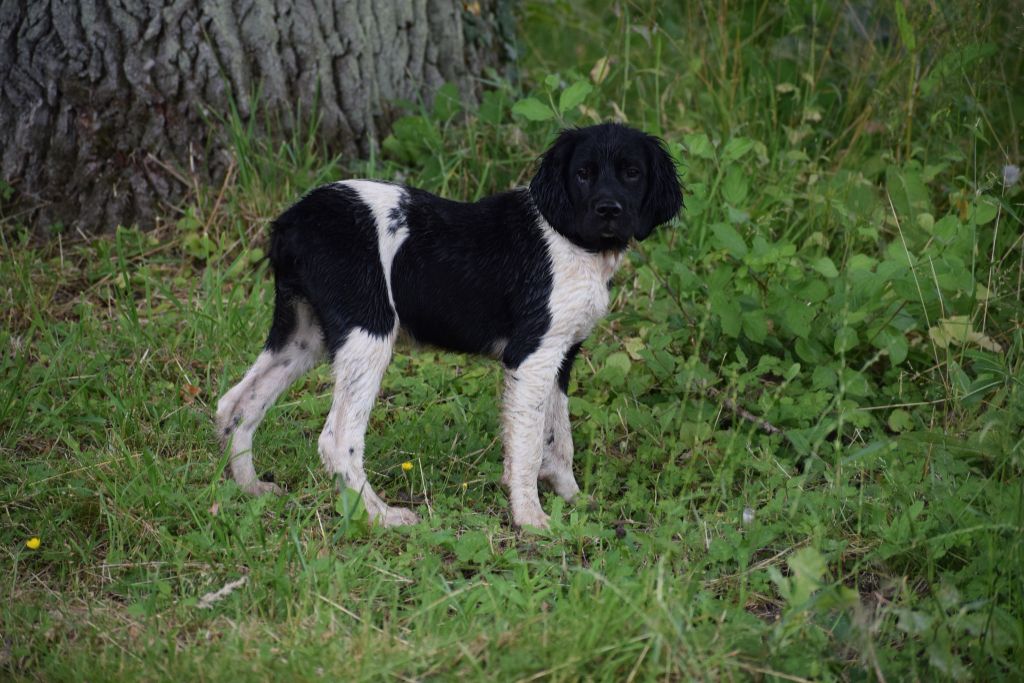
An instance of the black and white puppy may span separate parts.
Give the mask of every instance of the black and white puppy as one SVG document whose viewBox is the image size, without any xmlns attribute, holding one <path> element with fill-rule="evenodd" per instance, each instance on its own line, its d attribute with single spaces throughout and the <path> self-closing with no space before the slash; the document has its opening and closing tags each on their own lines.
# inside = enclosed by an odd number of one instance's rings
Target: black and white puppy
<svg viewBox="0 0 1024 683">
<path fill-rule="evenodd" d="M 538 497 L 538 480 L 547 481 L 559 495 L 570 501 L 579 491 L 572 469 L 573 451 L 566 394 L 571 366 L 581 344 L 609 307 L 609 283 L 631 238 L 641 240 L 677 214 L 683 201 L 674 163 L 657 138 L 615 123 L 563 131 L 542 159 L 531 185 L 468 204 L 447 200 L 418 189 L 372 180 L 341 181 L 314 189 L 274 222 L 269 257 L 275 276 L 275 310 L 265 348 L 243 379 L 222 397 L 217 406 L 217 429 L 229 449 L 232 474 L 241 487 L 250 493 L 278 492 L 277 485 L 257 479 L 251 452 L 253 434 L 271 404 L 293 382 L 323 359 L 331 362 L 335 379 L 333 403 L 319 441 L 319 455 L 328 471 L 342 477 L 347 487 L 360 491 L 371 519 L 388 526 L 417 522 L 413 511 L 385 504 L 369 484 L 363 467 L 365 430 L 400 328 L 417 341 L 453 350 L 497 356 L 505 366 L 503 483 L 508 489 L 514 524 L 546 527 L 549 522 Z"/>
</svg>

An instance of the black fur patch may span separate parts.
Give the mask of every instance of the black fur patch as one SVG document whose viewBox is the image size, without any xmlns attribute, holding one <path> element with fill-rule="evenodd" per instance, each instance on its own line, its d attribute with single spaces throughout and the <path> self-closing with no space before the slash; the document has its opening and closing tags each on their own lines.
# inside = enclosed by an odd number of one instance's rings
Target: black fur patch
<svg viewBox="0 0 1024 683">
<path fill-rule="evenodd" d="M 410 188 L 406 205 L 409 235 L 396 254 L 392 268 L 392 288 L 400 321 L 413 337 L 422 342 L 464 352 L 489 353 L 499 342 L 506 342 L 502 359 L 507 367 L 516 368 L 539 344 L 550 325 L 549 303 L 552 287 L 551 263 L 529 194 L 523 190 L 500 194 L 470 205 L 447 201 Z"/>
<path fill-rule="evenodd" d="M 389 303 L 382 264 L 379 257 L 377 230 L 373 215 L 354 189 L 340 185 L 324 186 L 312 191 L 275 221 L 269 255 L 275 273 L 276 291 L 274 321 L 265 347 L 275 352 L 285 345 L 296 325 L 294 300 L 301 299 L 310 305 L 320 326 L 327 349 L 332 353 L 342 345 L 353 328 L 358 327 L 373 335 L 385 336 L 393 330 L 396 316 Z"/>
<path fill-rule="evenodd" d="M 563 393 L 567 393 L 570 380 L 571 370 L 576 357 L 581 349 L 582 342 L 573 345 L 566 354 L 563 360 L 559 370 L 557 379 L 559 387 Z"/>
<path fill-rule="evenodd" d="M 644 239 L 658 223 L 667 221 L 681 208 L 681 191 L 672 160 L 658 139 L 618 124 L 603 125 L 564 131 L 545 155 L 529 188 L 498 194 L 474 203 L 453 202 L 414 188 L 400 188 L 401 200 L 389 209 L 383 230 L 392 237 L 407 230 L 390 266 L 393 307 L 389 299 L 374 213 L 354 187 L 336 183 L 315 189 L 275 220 L 269 253 L 275 276 L 275 311 L 265 348 L 275 352 L 286 346 L 298 323 L 296 301 L 309 303 L 330 354 L 338 350 L 354 327 L 383 338 L 394 330 L 396 319 L 418 341 L 463 352 L 490 353 L 500 348 L 504 365 L 514 369 L 537 349 L 550 326 L 553 279 L 552 264 L 540 222 L 541 216 L 566 239 L 588 251 L 623 251 L 631 238 Z M 568 352 L 557 382 L 565 390 L 578 345 Z"/>
</svg>

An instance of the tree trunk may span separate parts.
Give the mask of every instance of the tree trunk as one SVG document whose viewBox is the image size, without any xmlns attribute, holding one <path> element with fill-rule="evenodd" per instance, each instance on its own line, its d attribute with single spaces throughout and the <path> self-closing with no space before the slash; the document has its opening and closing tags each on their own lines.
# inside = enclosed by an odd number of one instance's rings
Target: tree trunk
<svg viewBox="0 0 1024 683">
<path fill-rule="evenodd" d="M 86 234 L 109 230 L 119 224 L 153 225 L 158 216 L 167 215 L 187 191 L 180 171 L 195 168 L 204 182 L 216 182 L 226 166 L 221 121 L 234 101 L 244 122 L 252 116 L 284 135 L 318 111 L 320 140 L 332 151 L 348 156 L 365 155 L 388 130 L 398 101 L 428 101 L 443 82 L 455 83 L 468 101 L 476 98 L 484 68 L 505 65 L 512 52 L 510 0 L 169 0 L 159 3 L 142 0 L 0 0 L 0 172 L 7 187 L 0 185 L 3 212 L 45 234 L 54 224 Z"/>
</svg>

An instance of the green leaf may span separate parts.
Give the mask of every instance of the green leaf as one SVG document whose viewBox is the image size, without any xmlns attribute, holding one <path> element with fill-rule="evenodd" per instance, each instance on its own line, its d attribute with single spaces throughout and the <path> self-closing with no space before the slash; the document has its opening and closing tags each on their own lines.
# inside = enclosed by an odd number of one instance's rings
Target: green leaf
<svg viewBox="0 0 1024 683">
<path fill-rule="evenodd" d="M 834 369 L 826 365 L 817 365 L 812 374 L 812 386 L 816 389 L 826 389 L 830 390 L 835 388 L 838 377 Z"/>
<path fill-rule="evenodd" d="M 883 332 L 879 335 L 879 340 L 889 356 L 890 361 L 893 365 L 897 365 L 903 362 L 906 358 L 909 350 L 909 346 L 904 334 L 897 330 L 890 329 Z"/>
<path fill-rule="evenodd" d="M 209 236 L 192 233 L 187 235 L 183 241 L 183 248 L 191 257 L 205 261 L 216 252 L 216 245 Z"/>
<path fill-rule="evenodd" d="M 586 81 L 581 80 L 566 88 L 561 94 L 559 100 L 559 111 L 564 114 L 567 111 L 576 107 L 583 102 L 588 94 L 593 90 L 593 86 Z"/>
<path fill-rule="evenodd" d="M 611 354 L 606 360 L 598 375 L 603 380 L 613 387 L 619 387 L 623 386 L 626 377 L 632 366 L 632 362 L 627 353 L 619 351 Z"/>
<path fill-rule="evenodd" d="M 719 314 L 723 332 L 727 335 L 734 338 L 739 336 L 742 324 L 739 306 L 728 306 L 719 309 Z"/>
<path fill-rule="evenodd" d="M 815 261 L 812 266 L 817 272 L 826 278 L 832 279 L 838 277 L 838 271 L 833 261 L 828 256 L 823 256 Z"/>
<path fill-rule="evenodd" d="M 902 409 L 895 409 L 890 415 L 887 421 L 889 428 L 895 432 L 899 432 L 910 431 L 913 427 L 913 422 L 910 413 Z"/>
<path fill-rule="evenodd" d="M 961 227 L 961 224 L 957 216 L 951 214 L 945 216 L 937 221 L 932 228 L 932 232 L 937 239 L 945 243 L 951 242 L 957 235 Z"/>
<path fill-rule="evenodd" d="M 456 86 L 451 83 L 445 83 L 439 88 L 434 97 L 433 110 L 434 118 L 441 120 L 447 120 L 463 109 L 459 92 Z"/>
<path fill-rule="evenodd" d="M 729 140 L 726 144 L 723 150 L 723 156 L 726 160 L 733 161 L 740 159 L 753 149 L 756 143 L 753 139 L 742 137 L 738 137 Z"/>
<path fill-rule="evenodd" d="M 814 307 L 810 306 L 798 301 L 793 301 L 786 305 L 785 309 L 783 310 L 782 321 L 796 337 L 807 337 L 810 333 L 811 325 L 815 311 Z"/>
<path fill-rule="evenodd" d="M 684 143 L 687 150 L 690 155 L 705 159 L 714 160 L 716 155 L 715 154 L 714 148 L 707 135 L 703 133 L 695 133 L 693 134 L 688 134 L 684 136 Z"/>
<path fill-rule="evenodd" d="M 803 286 L 799 288 L 795 288 L 799 297 L 805 302 L 817 303 L 823 301 L 829 296 L 830 292 L 828 285 L 823 281 L 817 278 L 808 278 Z"/>
<path fill-rule="evenodd" d="M 499 90 L 489 90 L 484 92 L 479 110 L 479 117 L 481 121 L 495 126 L 501 123 L 507 102 L 507 97 L 505 91 Z"/>
<path fill-rule="evenodd" d="M 894 8 L 901 40 L 908 51 L 912 53 L 916 51 L 916 40 L 914 32 L 906 13 L 906 11 L 903 5 L 903 0 L 894 0 Z"/>
<path fill-rule="evenodd" d="M 361 495 L 359 491 L 342 486 L 335 500 L 335 509 L 338 514 L 347 519 L 355 521 L 364 519 L 367 514 L 361 499 Z"/>
<path fill-rule="evenodd" d="M 846 262 L 846 272 L 853 273 L 860 271 L 869 272 L 878 264 L 877 260 L 869 256 L 862 254 L 852 254 Z"/>
<path fill-rule="evenodd" d="M 934 228 L 935 222 L 934 216 L 929 213 L 925 212 L 918 215 L 916 219 L 918 226 L 930 234 L 931 234 Z"/>
<path fill-rule="evenodd" d="M 978 225 L 984 225 L 992 221 L 996 216 L 998 212 L 998 203 L 993 199 L 986 196 L 982 196 L 968 208 L 968 220 Z"/>
<path fill-rule="evenodd" d="M 748 248 L 743 238 L 731 225 L 724 223 L 717 223 L 712 226 L 712 240 L 715 246 L 719 248 L 724 249 L 737 258 L 743 258 L 748 252 Z"/>
<path fill-rule="evenodd" d="M 740 206 L 747 197 L 749 188 L 749 184 L 744 172 L 741 168 L 733 166 L 728 172 L 722 186 L 722 196 L 726 201 L 734 206 Z"/>
<path fill-rule="evenodd" d="M 845 389 L 845 393 L 849 396 L 866 397 L 871 393 L 871 386 L 864 374 L 848 367 L 841 370 L 842 381 Z"/>
<path fill-rule="evenodd" d="M 453 544 L 453 549 L 458 560 L 464 563 L 475 563 L 486 561 L 491 555 L 489 542 L 486 534 L 481 531 L 465 531 Z"/>
<path fill-rule="evenodd" d="M 734 338 L 739 336 L 742 324 L 741 311 L 738 303 L 733 299 L 726 295 L 718 292 L 710 297 L 712 311 L 719 316 L 723 332 L 727 335 Z"/>
<path fill-rule="evenodd" d="M 810 364 L 816 364 L 826 362 L 828 359 L 822 347 L 816 342 L 805 337 L 797 339 L 794 345 L 794 349 L 798 357 L 802 360 Z"/>
<path fill-rule="evenodd" d="M 785 596 L 791 606 L 798 607 L 805 605 L 815 591 L 822 587 L 821 580 L 827 569 L 827 563 L 821 553 L 812 547 L 805 547 L 795 552 L 787 562 L 792 574 L 788 578 L 788 590 Z"/>
<path fill-rule="evenodd" d="M 836 335 L 834 343 L 834 351 L 838 354 L 847 352 L 856 346 L 858 337 L 856 331 L 851 327 L 844 327 Z"/>
<path fill-rule="evenodd" d="M 605 362 L 605 367 L 614 369 L 624 375 L 628 373 L 632 366 L 632 363 L 627 353 L 623 352 L 615 352 L 608 356 Z"/>
<path fill-rule="evenodd" d="M 993 43 L 971 43 L 950 51 L 940 58 L 921 83 L 921 90 L 924 95 L 930 95 L 935 88 L 949 82 L 949 78 L 958 78 L 969 65 L 978 60 L 992 56 L 998 52 L 998 47 Z"/>
<path fill-rule="evenodd" d="M 767 336 L 768 332 L 768 326 L 766 316 L 762 310 L 756 309 L 743 313 L 742 319 L 742 328 L 745 335 L 751 340 L 757 343 L 763 343 Z"/>
<path fill-rule="evenodd" d="M 555 115 L 551 108 L 533 97 L 528 97 L 516 102 L 511 109 L 513 113 L 524 117 L 532 121 L 543 121 L 552 119 Z"/>
<path fill-rule="evenodd" d="M 886 441 L 874 441 L 843 458 L 842 463 L 846 465 L 854 463 L 859 463 L 865 466 L 870 457 L 892 448 L 892 442 Z"/>
<path fill-rule="evenodd" d="M 930 197 L 927 187 L 922 179 L 920 170 L 913 164 L 908 164 L 902 168 L 891 166 L 886 170 L 886 188 L 904 230 L 916 225 L 916 216 L 921 213 L 933 213 Z"/>
</svg>

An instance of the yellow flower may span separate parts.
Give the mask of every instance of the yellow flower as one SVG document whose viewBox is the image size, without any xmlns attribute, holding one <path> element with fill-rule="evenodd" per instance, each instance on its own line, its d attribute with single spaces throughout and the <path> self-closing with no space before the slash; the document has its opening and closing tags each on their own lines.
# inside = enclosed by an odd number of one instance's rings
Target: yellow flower
<svg viewBox="0 0 1024 683">
<path fill-rule="evenodd" d="M 467 482 L 463 482 L 461 485 L 463 490 L 465 491 L 468 487 L 468 483 Z"/>
<path fill-rule="evenodd" d="M 32 537 L 26 541 L 26 547 L 32 550 L 38 549 L 42 543 L 38 537 Z"/>
<path fill-rule="evenodd" d="M 401 467 L 403 471 L 407 472 L 412 470 L 413 468 L 413 463 L 409 461 L 408 461 L 401 463 Z"/>
</svg>

